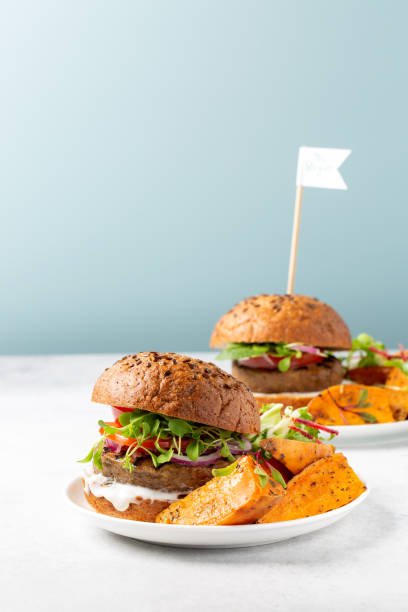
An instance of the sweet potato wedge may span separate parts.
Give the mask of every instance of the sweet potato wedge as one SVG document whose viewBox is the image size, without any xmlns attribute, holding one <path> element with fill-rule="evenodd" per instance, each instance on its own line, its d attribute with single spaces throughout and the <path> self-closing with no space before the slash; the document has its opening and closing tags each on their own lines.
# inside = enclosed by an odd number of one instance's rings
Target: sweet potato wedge
<svg viewBox="0 0 408 612">
<path fill-rule="evenodd" d="M 393 414 L 395 421 L 402 421 L 407 419 L 408 415 L 408 391 L 393 388 L 389 387 L 384 387 L 384 390 L 387 394 L 391 410 Z"/>
<path fill-rule="evenodd" d="M 282 439 L 278 438 L 271 438 L 260 441 L 260 444 L 262 448 L 270 453 L 272 457 L 280 462 L 293 474 L 297 474 L 310 464 L 322 458 L 333 455 L 335 450 L 334 446 L 327 444 L 293 440 Z"/>
<path fill-rule="evenodd" d="M 400 368 L 396 367 L 391 367 L 393 368 L 389 368 L 389 372 L 386 379 L 385 383 L 386 387 L 394 387 L 392 388 L 408 391 L 408 377 L 402 372 Z"/>
<path fill-rule="evenodd" d="M 408 378 L 398 367 L 380 366 L 366 367 L 353 369 L 348 371 L 347 376 L 355 382 L 367 385 L 381 385 L 387 393 L 390 406 L 393 416 L 396 421 L 401 421 L 407 419 L 408 415 Z"/>
<path fill-rule="evenodd" d="M 259 475 L 255 473 L 256 465 L 251 456 L 243 456 L 237 461 L 231 474 L 214 478 L 201 487 L 191 492 L 184 498 L 174 503 L 157 515 L 156 522 L 161 523 L 195 525 L 234 525 L 252 523 L 265 514 L 285 492 L 281 484 L 269 480 L 262 488 Z"/>
<path fill-rule="evenodd" d="M 307 467 L 290 481 L 288 485 L 286 495 L 278 499 L 277 503 L 257 522 L 266 523 L 292 520 L 320 514 L 346 505 L 361 495 L 366 488 L 364 484 L 349 466 L 345 457 L 341 453 L 337 453 L 332 456 L 318 460 Z"/>
<path fill-rule="evenodd" d="M 388 395 L 384 388 L 351 384 L 346 384 L 330 387 L 311 400 L 307 407 L 316 422 L 325 425 L 358 425 L 372 423 L 387 423 L 395 420 L 390 407 Z M 362 393 L 367 396 L 362 401 Z"/>
</svg>

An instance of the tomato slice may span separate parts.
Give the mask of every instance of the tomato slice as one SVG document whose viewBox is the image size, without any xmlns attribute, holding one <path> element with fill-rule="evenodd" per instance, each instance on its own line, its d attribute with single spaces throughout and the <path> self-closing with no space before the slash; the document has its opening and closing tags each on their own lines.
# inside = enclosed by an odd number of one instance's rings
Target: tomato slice
<svg viewBox="0 0 408 612">
<path fill-rule="evenodd" d="M 129 438 L 122 436 L 118 434 L 107 434 L 106 437 L 122 446 L 129 446 L 134 442 L 136 442 L 136 439 Z M 101 433 L 103 433 L 103 431 L 101 428 Z"/>
<path fill-rule="evenodd" d="M 117 419 L 114 421 L 106 422 L 105 424 L 110 426 L 118 428 L 122 427 L 122 426 Z M 103 433 L 103 428 L 101 427 L 100 426 L 99 431 L 102 435 Z"/>
<path fill-rule="evenodd" d="M 260 356 L 239 360 L 239 364 L 246 367 L 256 369 L 276 370 L 281 359 L 286 357 L 278 357 L 274 355 L 266 354 Z M 320 355 L 316 355 L 308 353 L 302 353 L 301 358 L 291 357 L 290 369 L 295 369 L 320 362 L 325 358 Z"/>
<path fill-rule="evenodd" d="M 138 442 L 136 438 L 129 438 L 118 434 L 115 433 L 111 434 L 105 434 L 107 438 L 122 446 L 131 446 L 134 442 Z M 137 450 L 143 452 L 145 449 L 151 451 L 157 450 L 155 446 L 155 442 L 156 438 L 145 439 L 142 446 Z M 159 442 L 160 447 L 166 450 L 170 448 L 173 440 L 160 437 Z M 183 438 L 181 440 L 181 450 L 184 454 L 188 445 L 193 439 Z M 106 424 L 117 428 L 123 427 L 117 419 L 111 422 L 106 422 Z M 99 429 L 100 434 L 104 433 L 102 426 Z"/>
<path fill-rule="evenodd" d="M 114 419 L 118 419 L 121 414 L 128 412 L 133 412 L 134 409 L 133 408 L 129 408 L 123 407 L 112 406 L 112 410 Z"/>
</svg>

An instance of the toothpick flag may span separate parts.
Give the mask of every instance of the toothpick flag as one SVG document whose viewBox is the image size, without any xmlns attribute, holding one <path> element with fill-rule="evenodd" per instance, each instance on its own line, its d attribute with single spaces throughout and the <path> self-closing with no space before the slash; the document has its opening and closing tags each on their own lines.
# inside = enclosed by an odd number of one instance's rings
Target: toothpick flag
<svg viewBox="0 0 408 612">
<path fill-rule="evenodd" d="M 303 187 L 312 187 L 347 190 L 347 186 L 339 172 L 338 169 L 344 161 L 350 154 L 351 150 L 342 149 L 309 147 L 301 146 L 299 150 L 296 183 L 296 195 L 291 247 L 287 291 L 288 294 L 293 293 L 296 264 L 301 211 L 303 191 Z"/>
<path fill-rule="evenodd" d="M 352 150 L 328 148 L 319 148 L 307 147 L 301 146 L 299 150 L 297 171 L 296 186 L 302 186 L 346 190 L 347 186 L 344 181 L 338 170 L 340 166 L 350 154 Z"/>
</svg>

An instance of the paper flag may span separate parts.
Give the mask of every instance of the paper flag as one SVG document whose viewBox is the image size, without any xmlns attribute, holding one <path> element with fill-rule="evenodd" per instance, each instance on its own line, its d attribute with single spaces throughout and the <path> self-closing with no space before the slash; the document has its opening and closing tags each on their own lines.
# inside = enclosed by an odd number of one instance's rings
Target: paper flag
<svg viewBox="0 0 408 612">
<path fill-rule="evenodd" d="M 338 169 L 344 161 L 350 154 L 352 150 L 329 148 L 320 148 L 301 146 L 299 150 L 296 184 L 299 186 L 347 190 L 347 186 L 339 172 Z"/>
</svg>

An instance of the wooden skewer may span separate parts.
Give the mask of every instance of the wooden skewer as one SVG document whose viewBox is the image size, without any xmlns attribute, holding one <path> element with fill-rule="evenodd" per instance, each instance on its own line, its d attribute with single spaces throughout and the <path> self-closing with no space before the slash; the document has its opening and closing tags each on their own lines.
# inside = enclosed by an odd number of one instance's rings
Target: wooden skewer
<svg viewBox="0 0 408 612">
<path fill-rule="evenodd" d="M 296 268 L 297 254 L 301 213 L 303 190 L 303 185 L 297 185 L 296 194 L 294 214 L 292 235 L 290 256 L 288 277 L 287 292 L 288 294 L 292 294 L 294 289 L 294 284 Z"/>
</svg>

